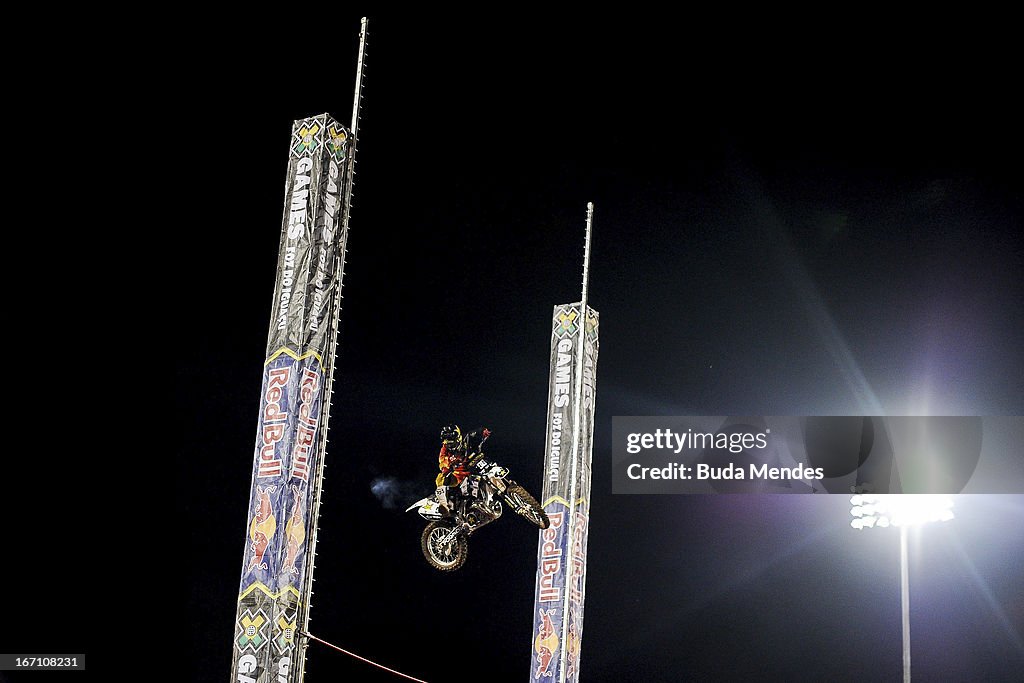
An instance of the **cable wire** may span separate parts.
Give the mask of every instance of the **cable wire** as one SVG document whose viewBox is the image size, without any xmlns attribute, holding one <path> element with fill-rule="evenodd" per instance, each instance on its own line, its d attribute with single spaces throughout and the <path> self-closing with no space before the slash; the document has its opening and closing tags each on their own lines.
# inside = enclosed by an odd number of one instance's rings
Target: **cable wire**
<svg viewBox="0 0 1024 683">
<path fill-rule="evenodd" d="M 300 634 L 345 654 L 386 671 L 409 680 L 419 683 L 427 683 L 427 682 L 387 667 L 358 655 L 319 638 L 308 632 L 300 632 Z"/>
</svg>

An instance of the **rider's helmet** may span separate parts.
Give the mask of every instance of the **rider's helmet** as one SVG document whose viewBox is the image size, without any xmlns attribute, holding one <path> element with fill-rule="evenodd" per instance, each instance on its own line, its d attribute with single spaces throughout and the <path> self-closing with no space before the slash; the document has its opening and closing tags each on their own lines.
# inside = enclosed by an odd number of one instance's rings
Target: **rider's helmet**
<svg viewBox="0 0 1024 683">
<path fill-rule="evenodd" d="M 456 448 L 460 443 L 462 436 L 460 428 L 454 424 L 449 424 L 441 429 L 440 437 L 444 445 L 451 449 Z"/>
</svg>

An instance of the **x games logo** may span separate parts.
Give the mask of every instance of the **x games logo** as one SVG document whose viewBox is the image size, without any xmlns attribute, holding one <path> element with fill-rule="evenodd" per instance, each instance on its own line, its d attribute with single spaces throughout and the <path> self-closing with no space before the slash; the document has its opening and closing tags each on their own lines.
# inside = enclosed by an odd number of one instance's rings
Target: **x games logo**
<svg viewBox="0 0 1024 683">
<path fill-rule="evenodd" d="M 339 163 L 343 161 L 346 157 L 346 144 L 348 139 L 348 135 L 344 128 L 339 125 L 332 125 L 328 127 L 328 135 L 327 146 L 334 160 Z"/>
<path fill-rule="evenodd" d="M 577 309 L 566 307 L 556 313 L 555 318 L 554 333 L 556 337 L 560 339 L 566 336 L 572 336 L 576 331 L 578 327 L 576 321 L 578 317 Z"/>
<path fill-rule="evenodd" d="M 323 134 L 323 129 L 320 123 L 314 119 L 305 119 L 294 132 L 294 140 L 292 148 L 293 154 L 298 157 L 316 151 L 322 142 Z"/>
</svg>

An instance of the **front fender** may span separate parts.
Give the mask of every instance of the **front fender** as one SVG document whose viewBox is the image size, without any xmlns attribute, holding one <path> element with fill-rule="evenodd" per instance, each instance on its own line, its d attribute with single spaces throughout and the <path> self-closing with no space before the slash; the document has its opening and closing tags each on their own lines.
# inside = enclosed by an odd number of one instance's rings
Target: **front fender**
<svg viewBox="0 0 1024 683">
<path fill-rule="evenodd" d="M 426 498 L 422 499 L 413 504 L 404 511 L 408 512 L 415 509 L 423 507 L 429 503 L 433 502 L 433 500 L 430 496 Z"/>
<path fill-rule="evenodd" d="M 429 520 L 439 520 L 444 518 L 445 516 L 439 503 L 434 498 L 425 498 L 415 504 L 406 510 L 407 512 L 416 509 L 419 515 L 423 518 Z"/>
</svg>

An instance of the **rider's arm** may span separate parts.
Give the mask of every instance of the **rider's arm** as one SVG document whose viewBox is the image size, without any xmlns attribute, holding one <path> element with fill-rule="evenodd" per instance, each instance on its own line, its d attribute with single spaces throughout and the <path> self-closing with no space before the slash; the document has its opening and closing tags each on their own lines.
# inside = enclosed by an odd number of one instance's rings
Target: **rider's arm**
<svg viewBox="0 0 1024 683">
<path fill-rule="evenodd" d="M 489 429 L 485 428 L 480 428 L 467 435 L 467 453 L 471 465 L 473 463 L 482 456 L 482 449 L 483 445 L 491 433 Z"/>
</svg>

